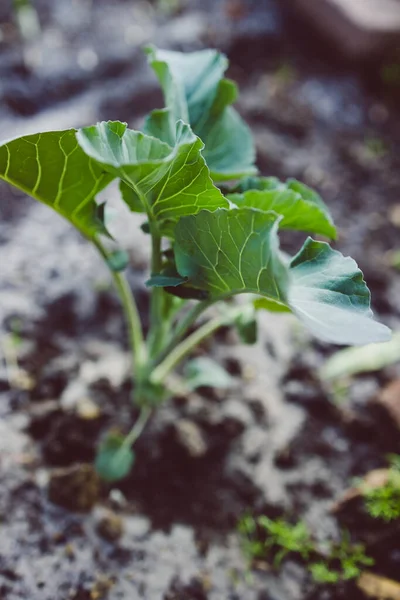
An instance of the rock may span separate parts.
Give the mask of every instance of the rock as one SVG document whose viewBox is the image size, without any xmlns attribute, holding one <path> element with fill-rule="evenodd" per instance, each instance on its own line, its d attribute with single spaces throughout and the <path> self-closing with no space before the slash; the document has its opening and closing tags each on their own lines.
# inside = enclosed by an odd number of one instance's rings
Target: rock
<svg viewBox="0 0 400 600">
<path fill-rule="evenodd" d="M 89 420 L 98 419 L 101 415 L 100 409 L 94 401 L 89 397 L 84 397 L 77 401 L 76 412 L 79 417 L 84 420 Z"/>
<path fill-rule="evenodd" d="M 102 509 L 96 517 L 96 529 L 99 535 L 104 539 L 111 542 L 115 542 L 122 536 L 124 529 L 122 518 L 114 512 L 106 509 Z"/>
<path fill-rule="evenodd" d="M 151 529 L 151 521 L 147 517 L 134 515 L 136 516 L 126 516 L 125 521 L 126 533 L 136 539 L 142 539 L 146 537 L 149 533 Z"/>
<path fill-rule="evenodd" d="M 370 57 L 387 48 L 397 45 L 400 32 L 400 3 L 396 0 L 317 0 L 295 0 L 295 4 L 321 33 L 327 39 L 334 44 L 336 50 L 348 58 L 359 59 Z"/>
<path fill-rule="evenodd" d="M 381 600 L 400 600 L 400 583 L 381 576 L 376 575 L 373 573 L 364 572 L 357 581 L 357 587 L 369 597 Z"/>
<path fill-rule="evenodd" d="M 192 458 L 199 458 L 205 455 L 207 451 L 207 444 L 200 428 L 196 424 L 196 423 L 188 419 L 182 419 L 174 424 L 177 441 L 182 446 Z"/>
<path fill-rule="evenodd" d="M 71 511 L 86 512 L 90 511 L 93 507 L 98 499 L 100 488 L 100 483 L 99 478 L 93 466 L 89 464 L 79 464 L 64 468 L 56 469 L 51 473 L 48 491 L 50 501 Z"/>
<path fill-rule="evenodd" d="M 377 398 L 377 402 L 379 406 L 383 408 L 394 425 L 400 431 L 400 379 L 396 379 L 390 383 L 385 387 L 383 389 Z"/>
</svg>

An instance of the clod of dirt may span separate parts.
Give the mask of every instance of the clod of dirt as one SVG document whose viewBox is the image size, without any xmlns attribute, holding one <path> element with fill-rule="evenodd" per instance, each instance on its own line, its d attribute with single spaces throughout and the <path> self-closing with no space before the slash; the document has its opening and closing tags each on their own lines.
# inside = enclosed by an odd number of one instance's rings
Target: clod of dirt
<svg viewBox="0 0 400 600">
<path fill-rule="evenodd" d="M 205 588 L 206 587 L 202 578 L 194 577 L 188 585 L 183 585 L 177 578 L 172 582 L 170 590 L 164 595 L 164 600 L 207 600 L 208 597 Z"/>
<path fill-rule="evenodd" d="M 96 517 L 96 529 L 99 535 L 104 539 L 110 542 L 114 542 L 118 540 L 122 535 L 124 530 L 123 521 L 121 517 L 114 512 L 109 510 L 103 509 Z"/>
<path fill-rule="evenodd" d="M 48 493 L 50 501 L 72 511 L 87 512 L 91 510 L 97 501 L 100 489 L 100 483 L 99 478 L 92 465 L 88 464 L 80 464 L 69 467 L 55 470 L 51 473 L 49 484 Z"/>
<path fill-rule="evenodd" d="M 186 451 L 192 458 L 199 458 L 205 455 L 207 451 L 207 443 L 201 430 L 195 422 L 188 419 L 181 419 L 175 423 L 175 430 L 177 441 Z"/>
</svg>

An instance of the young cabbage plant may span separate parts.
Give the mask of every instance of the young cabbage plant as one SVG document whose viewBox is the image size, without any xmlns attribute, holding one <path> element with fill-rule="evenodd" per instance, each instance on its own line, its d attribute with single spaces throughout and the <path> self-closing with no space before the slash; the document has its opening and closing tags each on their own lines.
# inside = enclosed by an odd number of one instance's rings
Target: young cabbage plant
<svg viewBox="0 0 400 600">
<path fill-rule="evenodd" d="M 125 313 L 133 356 L 134 402 L 140 409 L 140 415 L 132 430 L 125 438 L 114 435 L 106 439 L 100 450 L 97 465 L 104 478 L 111 480 L 125 476 L 133 463 L 132 447 L 155 407 L 169 396 L 168 376 L 207 337 L 224 325 L 234 324 L 245 342 L 256 341 L 256 311 L 293 312 L 317 338 L 337 344 L 363 344 L 388 340 L 390 333 L 386 327 L 373 320 L 370 304 L 370 294 L 356 263 L 325 243 L 308 237 L 293 259 L 279 251 L 279 229 L 292 229 L 336 239 L 336 229 L 327 208 L 318 194 L 302 183 L 258 176 L 251 132 L 232 105 L 237 97 L 237 85 L 223 77 L 228 65 L 226 57 L 213 49 L 187 54 L 150 48 L 145 51 L 163 89 L 166 107 L 150 112 L 141 131 L 135 131 L 119 121 L 104 122 L 77 130 L 43 132 L 14 139 L 0 145 L 0 177 L 49 206 L 71 222 L 97 249 L 110 269 Z M 114 179 L 119 180 L 122 199 L 133 212 L 143 213 L 152 251 L 147 285 L 150 293 L 150 328 L 145 339 L 138 309 L 123 271 L 127 265 L 126 256 L 119 251 L 110 251 L 109 235 L 104 218 L 104 206 L 98 202 L 97 195 Z M 247 304 L 230 301 L 238 294 L 247 294 Z M 211 318 L 202 315 L 213 305 L 217 305 Z"/>
</svg>

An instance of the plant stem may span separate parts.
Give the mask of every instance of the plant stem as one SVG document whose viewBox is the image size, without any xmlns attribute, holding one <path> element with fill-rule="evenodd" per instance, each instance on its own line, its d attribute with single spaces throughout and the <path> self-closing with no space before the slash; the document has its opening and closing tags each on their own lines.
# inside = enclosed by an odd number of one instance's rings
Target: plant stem
<svg viewBox="0 0 400 600">
<path fill-rule="evenodd" d="M 173 349 L 165 359 L 155 368 L 150 377 L 152 383 L 157 384 L 162 383 L 165 377 L 202 341 L 213 333 L 222 326 L 232 322 L 242 312 L 242 308 L 236 308 L 209 321 L 200 327 Z"/>
<path fill-rule="evenodd" d="M 162 342 L 165 332 L 166 325 L 163 312 L 163 292 L 162 288 L 154 287 L 151 290 L 150 319 L 150 330 L 148 340 L 150 355 L 154 355 L 158 350 Z M 162 267 L 161 246 L 161 238 L 157 230 L 156 225 L 150 225 L 152 244 L 151 269 L 152 275 L 159 273 Z"/>
<path fill-rule="evenodd" d="M 140 436 L 149 419 L 151 415 L 152 409 L 147 406 L 143 406 L 140 411 L 139 416 L 137 420 L 129 433 L 126 437 L 123 442 L 123 446 L 131 447 Z"/>
<path fill-rule="evenodd" d="M 109 268 L 123 308 L 128 327 L 129 338 L 132 354 L 132 359 L 133 363 L 136 368 L 136 376 L 145 365 L 147 358 L 147 353 L 143 335 L 141 322 L 137 306 L 130 287 L 125 277 L 121 272 L 117 272 Z M 108 266 L 108 262 L 109 254 L 98 238 L 94 238 L 94 243 L 99 252 Z"/>
<path fill-rule="evenodd" d="M 175 348 L 182 338 L 200 315 L 214 303 L 208 300 L 196 303 L 187 313 L 183 319 L 178 324 L 168 344 L 167 345 L 154 360 L 153 364 L 154 366 L 161 363 Z"/>
</svg>

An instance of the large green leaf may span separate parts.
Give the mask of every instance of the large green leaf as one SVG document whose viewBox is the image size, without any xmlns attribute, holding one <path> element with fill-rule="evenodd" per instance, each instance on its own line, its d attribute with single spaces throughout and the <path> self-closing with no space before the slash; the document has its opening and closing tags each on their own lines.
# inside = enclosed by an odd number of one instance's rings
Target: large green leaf
<svg viewBox="0 0 400 600">
<path fill-rule="evenodd" d="M 308 239 L 301 250 L 289 265 L 283 258 L 279 250 L 277 232 L 280 216 L 273 212 L 263 212 L 253 208 L 243 208 L 228 210 L 221 209 L 214 212 L 202 211 L 196 215 L 180 219 L 175 229 L 175 257 L 177 269 L 180 275 L 188 278 L 188 283 L 208 292 L 211 298 L 218 299 L 245 292 L 256 293 L 277 304 L 294 312 L 316 337 L 329 342 L 341 344 L 361 344 L 384 341 L 390 338 L 390 329 L 373 320 L 370 308 L 370 293 L 355 262 L 330 248 L 328 244 Z"/>
<path fill-rule="evenodd" d="M 178 272 L 197 287 L 208 291 L 211 297 L 221 298 L 240 293 L 257 293 L 285 302 L 287 293 L 288 279 L 288 269 L 279 252 L 277 232 L 280 217 L 272 212 L 266 213 L 255 209 L 245 208 L 229 210 L 221 209 L 214 212 L 203 211 L 194 216 L 180 219 L 175 229 L 175 259 Z"/>
<path fill-rule="evenodd" d="M 159 50 L 152 47 L 146 49 L 152 67 L 155 71 L 163 90 L 167 110 L 157 110 L 150 115 L 145 124 L 145 131 L 169 143 L 172 141 L 175 122 L 180 119 L 190 124 L 195 134 L 199 136 L 205 144 L 204 155 L 214 180 L 219 181 L 238 178 L 255 173 L 255 152 L 250 130 L 235 110 L 230 106 L 237 98 L 237 89 L 234 83 L 222 77 L 229 64 L 225 56 L 214 50 L 204 50 L 197 52 L 183 54 L 178 52 Z"/>
<path fill-rule="evenodd" d="M 92 237 L 97 233 L 104 233 L 105 229 L 100 218 L 95 198 L 97 193 L 103 189 L 113 178 L 106 170 L 85 154 L 78 144 L 75 130 L 71 130 L 40 133 L 15 139 L 0 146 L 0 177 L 51 207 L 70 221 L 87 237 Z"/>
<path fill-rule="evenodd" d="M 318 194 L 305 185 L 294 180 L 289 180 L 284 183 L 275 178 L 249 178 L 240 183 L 238 188 L 242 187 L 243 193 L 228 194 L 228 198 L 239 207 L 253 207 L 265 211 L 272 210 L 284 217 L 280 223 L 280 228 L 299 230 L 324 235 L 332 239 L 336 239 L 336 230 L 328 209 Z"/>
<path fill-rule="evenodd" d="M 290 266 L 291 280 L 288 301 L 293 311 L 315 336 L 323 340 L 339 344 L 360 345 L 375 342 L 387 341 L 390 337 L 390 330 L 385 326 L 373 320 L 370 305 L 370 293 L 364 281 L 362 273 L 353 259 L 346 257 L 323 242 L 318 242 L 308 238 L 300 251 L 293 259 Z"/>
<path fill-rule="evenodd" d="M 120 178 L 124 182 L 123 197 L 133 210 L 138 211 L 141 203 L 149 218 L 158 220 L 175 219 L 181 216 L 194 214 L 202 209 L 214 210 L 222 206 L 227 206 L 228 202 L 213 184 L 207 166 L 201 153 L 203 144 L 199 138 L 193 134 L 190 127 L 179 121 L 176 126 L 177 130 L 175 147 L 171 147 L 162 141 L 139 132 L 128 129 L 126 124 L 118 122 L 103 122 L 91 127 L 80 129 L 77 136 L 80 145 L 86 154 L 90 156 L 112 175 Z M 130 197 L 127 187 L 133 191 Z"/>
</svg>

